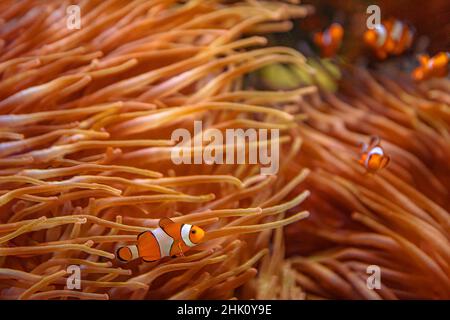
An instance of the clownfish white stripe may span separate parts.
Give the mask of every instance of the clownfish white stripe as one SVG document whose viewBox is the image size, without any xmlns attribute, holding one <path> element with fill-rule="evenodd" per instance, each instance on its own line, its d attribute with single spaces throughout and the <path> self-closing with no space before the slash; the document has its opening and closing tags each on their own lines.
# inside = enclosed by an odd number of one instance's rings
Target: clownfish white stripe
<svg viewBox="0 0 450 320">
<path fill-rule="evenodd" d="M 402 35 L 403 29 L 403 23 L 402 23 L 399 21 L 395 21 L 395 22 L 392 29 L 391 34 L 393 40 L 398 41 L 399 41 Z"/>
<path fill-rule="evenodd" d="M 155 237 L 158 243 L 160 250 L 161 257 L 171 256 L 170 255 L 171 248 L 174 241 L 164 230 L 160 228 L 156 228 L 156 229 L 151 230 L 152 233 Z"/>
<path fill-rule="evenodd" d="M 186 224 L 184 224 L 181 229 L 181 233 L 182 239 L 187 246 L 191 247 L 195 246 L 195 244 L 191 242 L 190 238 L 189 236 L 192 225 Z"/>
<path fill-rule="evenodd" d="M 365 163 L 366 167 L 369 165 L 369 161 L 372 155 L 376 154 L 380 155 L 384 155 L 384 154 L 383 150 L 379 147 L 375 147 L 369 151 L 366 158 Z"/>
<path fill-rule="evenodd" d="M 382 155 L 384 154 L 383 150 L 379 147 L 374 147 L 374 148 L 370 150 L 369 155 L 376 154 Z"/>
<path fill-rule="evenodd" d="M 129 248 L 131 252 L 131 257 L 132 255 L 131 259 L 137 259 L 139 256 L 138 249 L 136 245 L 131 245 L 127 247 Z"/>
<path fill-rule="evenodd" d="M 385 27 L 381 24 L 376 24 L 375 27 L 374 27 L 377 32 L 378 36 L 376 45 L 379 47 L 383 46 L 387 38 L 387 32 Z"/>
</svg>

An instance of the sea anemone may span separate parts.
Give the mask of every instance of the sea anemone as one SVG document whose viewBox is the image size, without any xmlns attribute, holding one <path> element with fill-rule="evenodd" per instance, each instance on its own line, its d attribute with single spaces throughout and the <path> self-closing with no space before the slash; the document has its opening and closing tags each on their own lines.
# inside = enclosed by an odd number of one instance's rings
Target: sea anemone
<svg viewBox="0 0 450 320">
<path fill-rule="evenodd" d="M 276 62 L 304 67 L 304 57 L 295 50 L 282 47 L 257 48 L 266 44 L 265 37 L 242 35 L 277 31 L 290 26 L 288 19 L 305 17 L 310 7 L 274 2 L 247 2 L 224 4 L 219 1 L 111 1 L 78 1 L 82 15 L 81 30 L 66 29 L 66 2 L 8 1 L 1 3 L 0 110 L 0 296 L 4 299 L 128 299 L 252 298 L 262 295 L 253 281 L 261 264 L 270 269 L 271 277 L 277 274 L 273 269 L 282 257 L 282 227 L 307 217 L 308 213 L 301 209 L 296 213 L 285 216 L 286 211 L 299 205 L 310 193 L 291 194 L 309 173 L 305 167 L 294 175 L 283 174 L 302 143 L 295 129 L 295 117 L 272 106 L 297 99 L 314 91 L 314 87 L 304 88 L 285 94 L 246 90 L 243 81 L 245 74 Z M 277 176 L 260 176 L 259 165 L 174 165 L 170 157 L 173 144 L 170 135 L 178 126 L 192 130 L 193 120 L 203 120 L 205 128 L 275 128 L 282 131 L 278 141 L 285 153 Z M 160 217 L 171 217 L 175 222 L 194 223 L 208 230 L 204 244 L 182 257 L 150 263 L 134 262 L 122 265 L 115 257 L 115 250 L 119 245 L 134 241 L 138 233 L 157 226 Z M 81 290 L 72 290 L 66 286 L 72 265 L 80 266 Z M 270 246 L 273 237 L 277 238 L 275 247 Z"/>
</svg>

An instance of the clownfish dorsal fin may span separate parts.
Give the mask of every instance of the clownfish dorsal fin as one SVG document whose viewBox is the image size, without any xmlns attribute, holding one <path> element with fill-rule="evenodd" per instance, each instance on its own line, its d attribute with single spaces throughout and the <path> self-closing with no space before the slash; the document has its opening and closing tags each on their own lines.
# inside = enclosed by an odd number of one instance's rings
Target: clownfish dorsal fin
<svg viewBox="0 0 450 320">
<path fill-rule="evenodd" d="M 161 218 L 159 222 L 159 227 L 163 229 L 163 230 L 169 225 L 175 223 L 174 221 L 169 218 L 165 217 L 163 218 Z"/>
<path fill-rule="evenodd" d="M 377 136 L 371 136 L 370 138 L 369 147 L 372 148 L 379 145 L 380 141 L 380 138 Z"/>
</svg>

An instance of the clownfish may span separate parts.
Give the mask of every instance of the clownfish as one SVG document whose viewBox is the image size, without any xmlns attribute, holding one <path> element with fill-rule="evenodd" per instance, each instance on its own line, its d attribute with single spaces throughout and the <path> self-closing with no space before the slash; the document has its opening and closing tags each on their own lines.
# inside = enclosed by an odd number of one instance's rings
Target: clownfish
<svg viewBox="0 0 450 320">
<path fill-rule="evenodd" d="M 385 59 L 390 55 L 399 55 L 411 47 L 414 36 L 414 32 L 411 27 L 407 25 L 407 24 L 396 19 L 383 20 L 381 24 L 376 24 L 374 28 L 365 31 L 363 38 L 366 45 L 374 50 L 376 56 L 381 59 Z"/>
<path fill-rule="evenodd" d="M 420 63 L 420 66 L 413 70 L 412 75 L 413 79 L 417 81 L 425 80 L 429 79 L 433 77 L 444 77 L 448 72 L 448 68 L 450 57 L 450 53 L 446 52 L 441 52 L 430 58 L 428 55 L 419 55 L 418 59 Z"/>
<path fill-rule="evenodd" d="M 383 149 L 380 144 L 380 141 L 378 137 L 372 137 L 369 144 L 363 143 L 360 158 L 358 162 L 365 167 L 368 172 L 373 173 L 377 171 L 386 167 L 390 161 L 390 157 L 386 155 Z"/>
<path fill-rule="evenodd" d="M 314 34 L 314 42 L 320 49 L 322 57 L 333 57 L 341 46 L 342 41 L 344 33 L 344 29 L 341 25 L 337 23 L 333 23 L 332 25 L 323 32 L 318 32 Z"/>
<path fill-rule="evenodd" d="M 146 262 L 153 262 L 169 256 L 174 257 L 179 256 L 183 256 L 185 252 L 200 243 L 203 239 L 205 234 L 204 230 L 197 226 L 188 224 L 182 224 L 173 222 L 170 218 L 162 218 L 159 222 L 159 228 L 154 229 L 142 232 L 137 237 L 137 244 L 120 247 L 117 251 L 117 257 L 121 260 L 127 262 L 141 257 Z"/>
</svg>

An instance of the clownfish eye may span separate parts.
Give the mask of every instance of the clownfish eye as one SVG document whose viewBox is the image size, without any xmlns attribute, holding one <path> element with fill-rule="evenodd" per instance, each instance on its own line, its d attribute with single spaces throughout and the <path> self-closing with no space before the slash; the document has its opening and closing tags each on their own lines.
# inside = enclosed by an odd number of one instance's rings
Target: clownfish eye
<svg viewBox="0 0 450 320">
<path fill-rule="evenodd" d="M 191 233 L 194 234 L 197 232 L 195 230 L 191 230 Z"/>
</svg>

